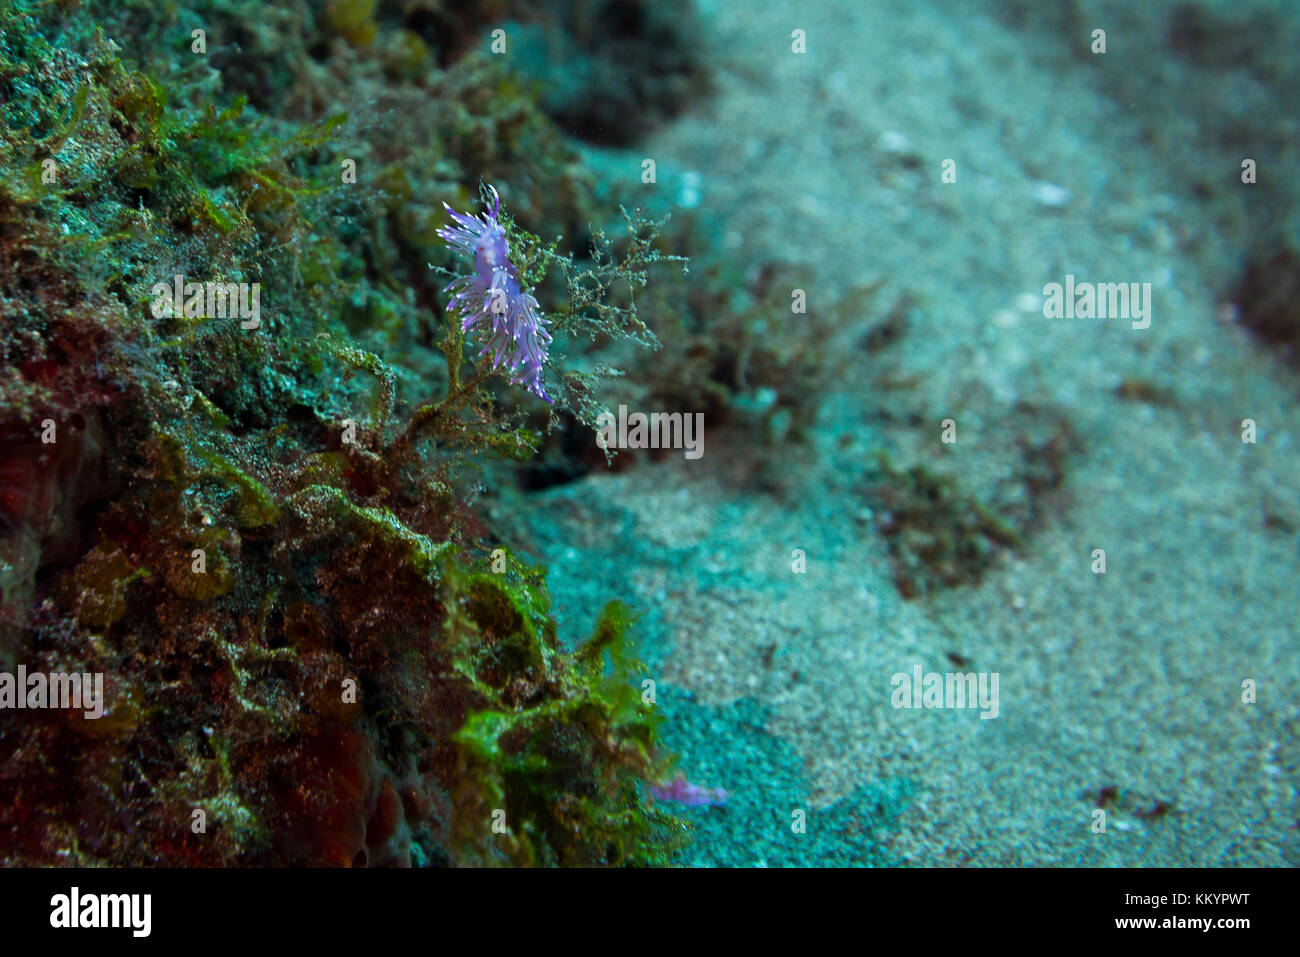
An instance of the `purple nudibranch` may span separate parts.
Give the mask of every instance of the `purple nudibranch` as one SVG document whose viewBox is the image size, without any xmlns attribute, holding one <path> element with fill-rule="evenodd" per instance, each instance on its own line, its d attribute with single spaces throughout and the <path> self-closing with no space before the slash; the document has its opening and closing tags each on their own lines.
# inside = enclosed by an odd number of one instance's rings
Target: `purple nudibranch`
<svg viewBox="0 0 1300 957">
<path fill-rule="evenodd" d="M 458 213 L 444 202 L 444 207 L 457 225 L 437 230 L 437 234 L 452 247 L 473 256 L 475 268 L 473 274 L 459 277 L 445 287 L 444 292 L 455 292 L 448 305 L 449 311 L 461 319 L 463 331 L 467 334 L 476 329 L 485 330 L 487 338 L 479 357 L 489 356 L 493 370 L 505 370 L 512 384 L 521 384 L 548 403 L 554 401 L 546 394 L 542 381 L 542 372 L 547 359 L 547 348 L 552 338 L 534 297 L 521 288 L 516 267 L 509 259 L 510 252 L 504 229 L 498 221 L 499 196 L 495 188 L 488 185 L 493 201 L 493 209 L 476 217 Z"/>
<path fill-rule="evenodd" d="M 687 807 L 722 806 L 731 795 L 723 788 L 705 788 L 688 781 L 679 773 L 672 781 L 666 784 L 649 784 L 649 792 L 657 800 L 679 803 Z"/>
</svg>

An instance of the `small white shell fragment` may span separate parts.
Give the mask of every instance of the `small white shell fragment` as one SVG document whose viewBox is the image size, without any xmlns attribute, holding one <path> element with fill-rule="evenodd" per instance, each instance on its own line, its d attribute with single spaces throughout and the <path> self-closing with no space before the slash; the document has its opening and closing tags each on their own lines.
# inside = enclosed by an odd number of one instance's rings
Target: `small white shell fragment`
<svg viewBox="0 0 1300 957">
<path fill-rule="evenodd" d="M 699 172 L 692 170 L 684 173 L 678 200 L 678 205 L 683 208 L 692 209 L 699 206 L 701 199 L 701 192 L 702 178 Z"/>
<path fill-rule="evenodd" d="M 884 152 L 897 154 L 905 152 L 908 148 L 909 142 L 906 134 L 895 130 L 887 130 L 882 133 L 877 144 L 878 148 Z"/>
<path fill-rule="evenodd" d="M 1033 185 L 1033 197 L 1039 204 L 1047 207 L 1058 208 L 1066 206 L 1070 200 L 1070 193 L 1068 189 L 1046 181 L 1036 181 Z"/>
<path fill-rule="evenodd" d="M 1025 292 L 1016 297 L 1015 306 L 1019 312 L 1027 314 L 1038 314 L 1042 312 L 1043 306 L 1043 300 L 1041 295 L 1031 292 Z"/>
</svg>

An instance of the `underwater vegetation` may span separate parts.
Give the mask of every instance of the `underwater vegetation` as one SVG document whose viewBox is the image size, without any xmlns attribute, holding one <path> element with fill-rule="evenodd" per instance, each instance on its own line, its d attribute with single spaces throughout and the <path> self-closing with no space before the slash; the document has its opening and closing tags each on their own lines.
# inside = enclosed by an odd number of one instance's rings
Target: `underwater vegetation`
<svg viewBox="0 0 1300 957">
<path fill-rule="evenodd" d="M 193 25 L 174 7 L 18 0 L 0 5 L 0 616 L 0 664 L 44 671 L 103 672 L 108 707 L 97 722 L 73 712 L 6 712 L 0 746 L 5 864 L 663 864 L 683 841 L 684 826 L 650 802 L 645 786 L 669 775 L 670 758 L 657 743 L 658 716 L 642 702 L 628 633 L 635 615 L 613 602 L 579 648 L 560 647 L 542 570 L 511 554 L 474 509 L 477 492 L 532 455 L 552 414 L 477 362 L 440 297 L 438 277 L 457 263 L 439 237 L 438 199 L 465 207 L 481 182 L 495 182 L 536 233 L 504 220 L 517 294 L 538 285 L 557 337 L 656 342 L 629 295 L 661 259 L 654 227 L 629 213 L 627 240 L 586 233 L 597 212 L 582 168 L 527 86 L 470 45 L 483 23 L 416 4 L 403 19 L 383 16 L 374 3 L 280 4 L 268 22 L 239 5 L 199 4 Z M 556 408 L 581 423 L 603 408 L 593 390 L 607 368 L 571 368 L 559 348 L 534 356 L 530 388 L 550 369 Z M 558 253 L 537 234 L 573 237 L 584 258 Z M 374 115 L 402 118 L 380 135 Z M 159 289 L 183 291 L 162 309 Z"/>
</svg>

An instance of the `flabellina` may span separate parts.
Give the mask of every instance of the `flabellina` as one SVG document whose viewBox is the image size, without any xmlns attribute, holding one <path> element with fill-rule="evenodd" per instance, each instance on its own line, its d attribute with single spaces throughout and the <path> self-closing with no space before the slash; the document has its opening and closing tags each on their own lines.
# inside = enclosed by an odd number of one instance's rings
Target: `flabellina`
<svg viewBox="0 0 1300 957">
<path fill-rule="evenodd" d="M 477 332 L 484 338 L 480 358 L 486 357 L 494 370 L 504 371 L 512 383 L 519 384 L 549 403 L 553 401 L 544 390 L 542 376 L 551 336 L 535 298 L 521 288 L 516 267 L 509 258 L 510 251 L 504 228 L 499 221 L 499 195 L 494 187 L 488 186 L 493 202 L 492 210 L 477 216 L 462 214 L 443 204 L 456 225 L 439 229 L 437 234 L 453 248 L 474 257 L 474 273 L 456 278 L 443 291 L 453 294 L 448 306 L 449 311 L 460 319 L 465 334 Z"/>
</svg>

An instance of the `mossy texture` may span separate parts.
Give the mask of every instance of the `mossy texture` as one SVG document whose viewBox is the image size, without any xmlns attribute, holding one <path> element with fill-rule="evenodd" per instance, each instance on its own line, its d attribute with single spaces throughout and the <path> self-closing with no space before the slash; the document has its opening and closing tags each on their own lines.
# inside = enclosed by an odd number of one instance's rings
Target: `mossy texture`
<svg viewBox="0 0 1300 957">
<path fill-rule="evenodd" d="M 63 711 L 7 717 L 0 733 L 0 860 L 7 864 L 165 865 L 664 864 L 683 838 L 682 824 L 644 803 L 638 782 L 663 773 L 655 722 L 636 692 L 625 612 L 613 606 L 582 650 L 560 648 L 542 571 L 510 559 L 502 571 L 487 559 L 497 545 L 471 503 L 497 461 L 529 454 L 538 440 L 441 313 L 440 289 L 451 258 L 436 237 L 441 198 L 463 205 L 484 181 L 500 182 L 524 236 L 580 233 L 594 211 L 586 174 L 527 86 L 471 42 L 483 25 L 472 16 L 397 17 L 373 2 L 285 3 L 263 18 L 245 4 L 155 5 L 0 1 L 0 344 L 6 358 L 0 384 L 0 665 L 105 673 L 108 712 L 97 723 Z M 261 285 L 261 324 L 154 310 L 154 284 L 186 281 Z"/>
</svg>

